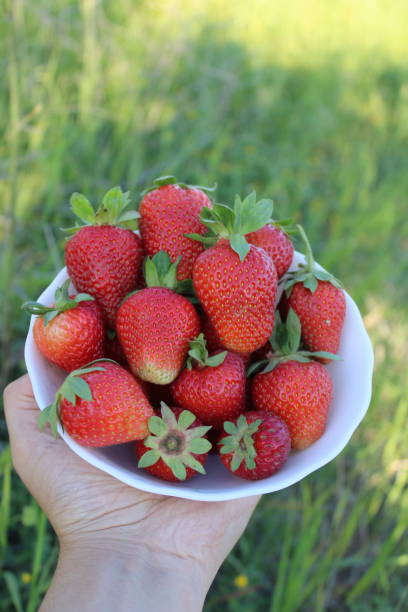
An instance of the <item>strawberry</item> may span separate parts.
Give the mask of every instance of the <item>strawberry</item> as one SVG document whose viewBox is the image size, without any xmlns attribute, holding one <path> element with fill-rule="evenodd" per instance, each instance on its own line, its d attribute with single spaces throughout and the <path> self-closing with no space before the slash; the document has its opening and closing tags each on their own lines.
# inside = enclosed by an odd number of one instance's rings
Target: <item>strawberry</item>
<svg viewBox="0 0 408 612">
<path fill-rule="evenodd" d="M 195 292 L 221 341 L 223 347 L 239 353 L 249 353 L 255 351 L 265 343 L 272 332 L 274 321 L 274 304 L 277 286 L 277 274 L 273 262 L 263 249 L 249 244 L 245 239 L 244 235 L 265 225 L 271 217 L 272 203 L 269 199 L 256 202 L 256 194 L 252 193 L 242 201 L 237 195 L 233 209 L 217 203 L 212 209 L 204 208 L 201 213 L 201 219 L 212 231 L 215 244 L 199 255 L 193 267 L 193 281 Z M 207 243 L 213 237 L 205 237 Z"/>
<path fill-rule="evenodd" d="M 336 355 L 324 352 L 313 353 L 299 349 L 301 334 L 300 320 L 291 308 L 288 314 L 286 325 L 282 324 L 278 315 L 271 345 L 274 352 L 270 359 L 251 365 L 248 371 L 248 375 L 265 365 L 263 370 L 254 377 L 252 385 L 252 400 L 256 409 L 272 412 L 280 416 L 287 424 L 291 437 L 293 448 L 300 450 L 306 448 L 319 439 L 325 430 L 329 409 L 333 395 L 333 383 L 325 366 L 313 359 L 323 357 L 337 359 Z"/>
<path fill-rule="evenodd" d="M 292 263 L 294 252 L 294 247 L 287 233 L 281 228 L 279 223 L 275 224 L 268 224 L 254 232 L 248 233 L 245 238 L 249 243 L 262 248 L 268 253 L 275 265 L 278 277 L 281 278 L 287 271 Z"/>
<path fill-rule="evenodd" d="M 302 329 L 302 339 L 310 351 L 324 351 L 332 353 L 337 353 L 339 347 L 341 334 L 345 318 L 346 304 L 345 295 L 338 280 L 327 272 L 317 267 L 314 261 L 310 244 L 302 227 L 298 225 L 298 229 L 304 241 L 306 248 L 306 264 L 301 265 L 298 271 L 292 273 L 285 287 L 288 298 L 288 304 L 297 314 L 300 320 Z M 330 360 L 323 359 L 324 364 Z"/>
<path fill-rule="evenodd" d="M 133 293 L 122 302 L 117 314 L 116 327 L 119 340 L 123 348 L 127 360 L 133 372 L 142 379 L 156 384 L 167 385 L 175 379 L 182 367 L 189 348 L 189 341 L 196 337 L 200 330 L 200 321 L 194 306 L 184 297 L 173 290 L 177 288 L 177 262 L 171 263 L 168 254 L 159 251 L 152 259 L 147 258 L 145 264 L 147 288 Z"/>
<path fill-rule="evenodd" d="M 224 429 L 228 436 L 222 436 L 218 443 L 221 462 L 235 475 L 248 480 L 257 480 L 269 477 L 282 468 L 290 452 L 291 444 L 289 431 L 284 421 L 278 416 L 262 410 L 248 412 L 238 417 L 235 423 L 228 421 L 224 423 Z"/>
<path fill-rule="evenodd" d="M 244 409 L 246 380 L 244 362 L 242 357 L 235 353 L 217 351 L 209 357 L 203 333 L 190 343 L 190 349 L 186 367 L 172 384 L 171 389 L 172 395 L 176 404 L 192 412 L 206 425 L 220 426 L 225 420 L 234 418 L 240 414 Z"/>
<path fill-rule="evenodd" d="M 140 205 L 140 230 L 146 255 L 152 256 L 160 251 L 164 251 L 168 253 L 173 263 L 181 256 L 181 260 L 178 270 L 178 280 L 191 278 L 194 261 L 204 248 L 201 244 L 185 236 L 186 233 L 195 233 L 202 235 L 206 233 L 206 227 L 200 222 L 200 212 L 203 207 L 211 208 L 211 201 L 204 191 L 212 191 L 212 189 L 187 185 L 183 183 L 178 183 L 173 176 L 159 177 L 154 182 L 154 186 L 143 192 L 143 198 Z"/>
<path fill-rule="evenodd" d="M 116 311 L 122 299 L 131 291 L 136 288 L 142 261 L 142 252 L 141 239 L 129 227 L 134 227 L 138 213 L 134 211 L 124 211 L 129 202 L 128 193 L 124 193 L 118 186 L 107 192 L 100 206 L 96 212 L 85 196 L 75 193 L 71 198 L 71 209 L 86 225 L 82 227 L 76 226 L 67 230 L 76 232 L 65 245 L 65 259 L 69 275 L 78 291 L 84 291 L 91 294 L 101 306 L 108 325 L 114 327 Z"/>
<path fill-rule="evenodd" d="M 211 427 L 201 426 L 200 421 L 190 412 L 179 407 L 170 408 L 162 401 L 161 408 L 161 417 L 153 416 L 149 419 L 148 424 L 150 435 L 145 439 L 135 443 L 135 452 L 138 459 L 138 468 L 144 468 L 152 474 L 164 480 L 171 481 L 186 481 L 198 473 L 205 474 L 204 464 L 211 446 L 205 435 Z"/>
<path fill-rule="evenodd" d="M 76 369 L 91 361 L 103 356 L 104 323 L 101 310 L 92 296 L 84 293 L 69 297 L 68 290 L 70 278 L 55 292 L 55 304 L 49 308 L 37 302 L 27 302 L 21 307 L 26 311 L 37 316 L 34 323 L 33 334 L 36 345 L 42 354 L 50 361 L 68 372 Z"/>
<path fill-rule="evenodd" d="M 99 447 L 122 443 L 144 438 L 148 433 L 148 420 L 154 412 L 138 382 L 132 375 L 116 363 L 102 358 L 90 363 L 85 367 L 70 373 L 56 394 L 54 402 L 43 411 L 39 418 L 40 429 L 49 421 L 53 432 L 57 434 L 57 422 L 60 421 L 64 429 L 78 444 L 94 447 Z"/>
</svg>

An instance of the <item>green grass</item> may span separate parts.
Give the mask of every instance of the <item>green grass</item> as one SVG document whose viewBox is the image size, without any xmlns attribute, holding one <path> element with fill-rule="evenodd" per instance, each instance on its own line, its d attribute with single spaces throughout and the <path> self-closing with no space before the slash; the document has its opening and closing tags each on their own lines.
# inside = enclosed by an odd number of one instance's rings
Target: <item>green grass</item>
<svg viewBox="0 0 408 612">
<path fill-rule="evenodd" d="M 280 612 L 338 610 L 393 612 L 407 610 L 408 459 L 407 455 L 408 387 L 406 369 L 408 242 L 408 69 L 406 63 L 408 5 L 400 0 L 363 2 L 314 0 L 308 3 L 258 0 L 243 2 L 161 0 L 157 2 L 74 0 L 3 0 L 6 19 L 0 22 L 1 71 L 0 108 L 0 198 L 2 383 L 24 371 L 23 344 L 28 320 L 19 311 L 21 301 L 36 298 L 62 264 L 63 238 L 58 228 L 69 222 L 68 198 L 77 189 L 96 199 L 114 183 L 130 189 L 135 196 L 155 176 L 171 172 L 190 182 L 219 185 L 218 198 L 225 201 L 254 189 L 262 196 L 274 198 L 278 217 L 292 215 L 307 228 L 318 260 L 342 279 L 361 309 L 375 346 L 376 368 L 373 399 L 369 414 L 345 451 L 335 461 L 292 488 L 264 498 L 247 531 L 222 568 L 209 595 L 207 610 Z M 51 576 L 57 553 L 55 538 L 44 517 L 12 470 L 5 428 L 2 423 L 0 454 L 1 492 L 0 527 L 3 579 L 0 583 L 0 610 L 36 610 Z M 235 586 L 237 574 L 248 577 L 247 587 Z"/>
</svg>

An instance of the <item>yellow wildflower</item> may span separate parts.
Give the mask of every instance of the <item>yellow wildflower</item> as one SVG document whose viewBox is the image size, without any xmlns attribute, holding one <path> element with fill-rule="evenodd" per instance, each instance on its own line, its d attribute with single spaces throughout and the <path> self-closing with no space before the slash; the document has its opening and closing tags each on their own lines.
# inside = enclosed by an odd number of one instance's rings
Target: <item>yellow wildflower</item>
<svg viewBox="0 0 408 612">
<path fill-rule="evenodd" d="M 32 577 L 30 573 L 26 572 L 22 572 L 20 576 L 21 580 L 24 584 L 30 583 L 32 579 Z"/>
<path fill-rule="evenodd" d="M 234 583 L 237 587 L 242 589 L 248 586 L 248 578 L 246 575 L 242 574 L 238 575 L 234 578 Z"/>
</svg>

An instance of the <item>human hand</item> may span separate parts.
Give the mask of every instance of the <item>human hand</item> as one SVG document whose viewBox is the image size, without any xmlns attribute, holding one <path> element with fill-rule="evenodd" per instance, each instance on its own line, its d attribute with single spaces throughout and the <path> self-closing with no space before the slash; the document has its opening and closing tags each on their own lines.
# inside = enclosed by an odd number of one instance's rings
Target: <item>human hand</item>
<svg viewBox="0 0 408 612">
<path fill-rule="evenodd" d="M 38 410 L 27 374 L 9 385 L 5 391 L 5 412 L 10 435 L 12 455 L 16 471 L 49 518 L 59 538 L 61 550 L 57 573 L 41 610 L 71 610 L 76 605 L 81 611 L 94 610 L 141 610 L 182 609 L 188 612 L 201 609 L 207 591 L 219 567 L 242 533 L 259 498 L 254 497 L 226 502 L 206 503 L 156 495 L 133 489 L 85 462 L 72 452 L 62 439 L 53 439 L 49 431 L 40 432 L 37 426 Z"/>
</svg>

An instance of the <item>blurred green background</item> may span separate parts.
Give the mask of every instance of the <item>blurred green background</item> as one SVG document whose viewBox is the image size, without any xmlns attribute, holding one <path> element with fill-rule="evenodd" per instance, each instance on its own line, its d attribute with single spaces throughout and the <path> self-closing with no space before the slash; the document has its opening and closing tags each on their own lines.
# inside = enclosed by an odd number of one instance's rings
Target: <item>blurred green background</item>
<svg viewBox="0 0 408 612">
<path fill-rule="evenodd" d="M 345 451 L 332 463 L 288 490 L 264 497 L 246 533 L 223 566 L 208 597 L 206 610 L 293 612 L 297 610 L 403 611 L 408 609 L 408 495 L 407 425 L 408 421 L 407 343 L 408 253 L 408 35 L 408 4 L 401 0 L 260 0 L 227 2 L 222 0 L 99 0 L 2 0 L 0 31 L 0 193 L 2 384 L 24 371 L 23 346 L 28 320 L 19 310 L 22 300 L 36 298 L 61 266 L 64 240 L 59 228 L 70 222 L 69 195 L 78 189 L 95 201 L 109 187 L 119 183 L 137 198 L 140 190 L 159 174 L 175 174 L 184 181 L 218 185 L 218 200 L 229 202 L 235 193 L 256 192 L 274 199 L 277 217 L 294 216 L 309 232 L 318 261 L 342 279 L 360 307 L 375 346 L 376 370 L 373 399 L 369 414 Z M 5 426 L 1 425 L 0 457 L 1 496 L 0 519 L 1 565 L 0 610 L 35 611 L 48 584 L 57 556 L 56 540 L 44 517 L 12 470 Z"/>
</svg>

